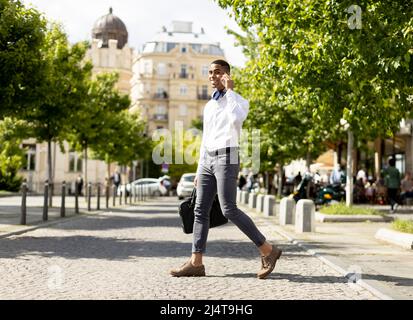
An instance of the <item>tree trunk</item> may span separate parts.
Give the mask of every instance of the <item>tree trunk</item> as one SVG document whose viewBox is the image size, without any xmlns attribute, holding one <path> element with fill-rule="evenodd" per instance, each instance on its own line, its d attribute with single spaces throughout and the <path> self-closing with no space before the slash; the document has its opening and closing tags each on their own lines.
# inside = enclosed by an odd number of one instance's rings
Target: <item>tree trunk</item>
<svg viewBox="0 0 413 320">
<path fill-rule="evenodd" d="M 312 160 L 311 154 L 308 150 L 306 157 L 306 166 L 307 172 L 310 172 L 310 167 Z"/>
<path fill-rule="evenodd" d="M 52 207 L 53 205 L 53 185 L 52 166 L 52 151 L 51 140 L 49 140 L 47 141 L 48 147 L 48 154 L 47 152 L 48 160 L 47 178 L 49 185 L 49 207 Z"/>
<path fill-rule="evenodd" d="M 346 176 L 347 174 L 346 181 L 346 206 L 350 207 L 353 203 L 353 164 L 352 166 L 353 159 L 352 152 L 354 141 L 354 137 L 353 133 L 350 128 L 348 131 L 348 135 L 347 154 L 347 169 Z"/>
<path fill-rule="evenodd" d="M 278 180 L 278 195 L 281 199 L 282 196 L 283 182 L 283 175 L 284 167 L 282 163 L 280 166 L 280 171 L 277 178 Z"/>
<path fill-rule="evenodd" d="M 110 164 L 111 166 L 110 162 L 107 162 L 107 177 L 109 182 L 111 177 Z"/>
</svg>

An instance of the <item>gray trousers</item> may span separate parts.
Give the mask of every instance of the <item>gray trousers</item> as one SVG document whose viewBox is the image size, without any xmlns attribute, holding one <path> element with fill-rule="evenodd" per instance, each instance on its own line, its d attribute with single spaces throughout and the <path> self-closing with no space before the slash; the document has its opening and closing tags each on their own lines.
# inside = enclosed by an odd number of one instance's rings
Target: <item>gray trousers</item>
<svg viewBox="0 0 413 320">
<path fill-rule="evenodd" d="M 194 221 L 192 253 L 204 253 L 206 250 L 206 245 L 209 229 L 209 213 L 214 199 L 217 193 L 223 214 L 239 228 L 258 247 L 262 246 L 266 240 L 265 238 L 255 225 L 249 216 L 237 208 L 236 202 L 237 184 L 238 175 L 240 167 L 238 149 L 231 149 L 232 152 L 228 154 L 210 155 L 206 153 L 198 175 L 196 204 L 194 209 L 195 217 Z"/>
</svg>

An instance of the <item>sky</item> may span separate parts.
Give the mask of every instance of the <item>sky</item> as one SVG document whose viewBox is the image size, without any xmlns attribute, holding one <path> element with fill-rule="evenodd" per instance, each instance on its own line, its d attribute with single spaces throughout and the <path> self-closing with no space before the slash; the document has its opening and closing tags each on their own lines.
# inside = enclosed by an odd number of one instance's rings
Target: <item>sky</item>
<svg viewBox="0 0 413 320">
<path fill-rule="evenodd" d="M 202 26 L 208 37 L 215 42 L 219 42 L 225 53 L 227 59 L 231 65 L 242 67 L 245 62 L 245 58 L 240 47 L 236 47 L 234 37 L 227 34 L 226 27 L 239 32 L 240 28 L 233 19 L 229 17 L 229 12 L 221 9 L 214 0 L 22 0 L 25 4 L 36 8 L 49 19 L 62 23 L 72 43 L 84 40 L 90 40 L 94 22 L 100 17 L 109 12 L 109 7 L 113 7 L 113 14 L 121 18 L 126 25 L 129 35 L 129 46 L 139 50 L 143 44 L 148 41 L 165 26 L 169 29 L 173 20 L 194 22 L 192 31 L 199 32 Z"/>
</svg>

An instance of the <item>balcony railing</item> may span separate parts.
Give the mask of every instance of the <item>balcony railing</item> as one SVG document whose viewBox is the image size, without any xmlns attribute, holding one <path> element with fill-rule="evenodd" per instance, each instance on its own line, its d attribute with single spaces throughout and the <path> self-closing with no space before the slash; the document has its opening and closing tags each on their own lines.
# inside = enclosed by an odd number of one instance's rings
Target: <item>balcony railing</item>
<svg viewBox="0 0 413 320">
<path fill-rule="evenodd" d="M 198 94 L 198 100 L 209 100 L 211 97 L 207 94 Z"/>
<path fill-rule="evenodd" d="M 164 93 L 157 93 L 153 95 L 153 99 L 158 99 L 162 100 L 164 99 L 168 99 L 168 93 L 166 92 L 162 92 Z"/>
<path fill-rule="evenodd" d="M 185 79 L 189 78 L 189 74 L 184 72 L 182 72 L 179 74 L 179 78 L 184 79 Z"/>
<path fill-rule="evenodd" d="M 155 114 L 152 119 L 156 121 L 168 121 L 168 115 L 166 114 Z"/>
</svg>

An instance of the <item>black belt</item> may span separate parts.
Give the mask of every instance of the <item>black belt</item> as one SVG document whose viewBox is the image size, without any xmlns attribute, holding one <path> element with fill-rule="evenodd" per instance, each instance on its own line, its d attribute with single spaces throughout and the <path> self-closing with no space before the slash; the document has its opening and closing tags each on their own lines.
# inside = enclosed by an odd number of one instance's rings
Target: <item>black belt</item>
<svg viewBox="0 0 413 320">
<path fill-rule="evenodd" d="M 228 147 L 224 148 L 211 151 L 206 150 L 206 151 L 209 156 L 216 156 L 224 154 L 230 154 L 232 152 L 238 152 L 239 150 L 239 148 L 237 147 Z"/>
</svg>

